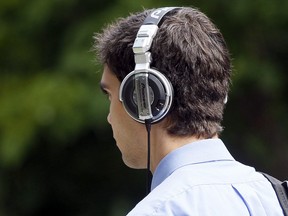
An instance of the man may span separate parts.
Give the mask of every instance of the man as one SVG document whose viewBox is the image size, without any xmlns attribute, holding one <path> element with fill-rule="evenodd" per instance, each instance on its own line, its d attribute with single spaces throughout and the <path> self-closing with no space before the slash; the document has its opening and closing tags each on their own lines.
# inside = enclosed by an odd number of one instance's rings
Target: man
<svg viewBox="0 0 288 216">
<path fill-rule="evenodd" d="M 269 216 L 284 215 L 271 184 L 251 167 L 246 166 L 234 160 L 219 137 L 222 130 L 221 123 L 229 89 L 231 70 L 229 53 L 223 37 L 220 32 L 208 18 L 197 9 L 186 7 L 181 8 L 162 8 L 155 10 L 146 10 L 122 19 L 104 29 L 103 33 L 96 35 L 95 48 L 101 61 L 105 65 L 101 81 L 101 88 L 108 95 L 110 102 L 110 110 L 107 119 L 113 130 L 113 135 L 118 147 L 121 151 L 124 163 L 128 166 L 136 169 L 149 168 L 153 174 L 151 192 L 127 215 L 177 215 L 210 216 L 237 215 Z"/>
</svg>

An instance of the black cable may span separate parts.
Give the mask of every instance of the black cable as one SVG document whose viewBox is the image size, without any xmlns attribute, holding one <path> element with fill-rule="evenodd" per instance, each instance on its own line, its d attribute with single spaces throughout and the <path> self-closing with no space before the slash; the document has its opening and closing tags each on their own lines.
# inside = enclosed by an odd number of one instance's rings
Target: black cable
<svg viewBox="0 0 288 216">
<path fill-rule="evenodd" d="M 151 153 L 150 136 L 151 126 L 151 122 L 149 120 L 145 120 L 145 124 L 147 132 L 147 176 L 146 185 L 147 183 L 146 188 L 146 193 L 149 194 L 150 192 L 152 176 L 152 174 L 150 170 L 151 161 L 150 163 L 151 157 L 150 158 Z"/>
</svg>

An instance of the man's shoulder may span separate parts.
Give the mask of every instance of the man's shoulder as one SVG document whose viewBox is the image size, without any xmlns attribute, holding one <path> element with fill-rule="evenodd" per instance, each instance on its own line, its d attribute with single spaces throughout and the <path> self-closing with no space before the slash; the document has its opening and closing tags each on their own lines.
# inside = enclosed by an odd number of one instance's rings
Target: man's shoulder
<svg viewBox="0 0 288 216">
<path fill-rule="evenodd" d="M 136 216 L 142 215 L 157 216 L 179 215 L 174 212 L 178 209 L 182 205 L 184 205 L 185 200 L 182 197 L 187 189 L 187 187 L 193 187 L 193 182 L 189 180 L 189 185 L 183 183 L 181 179 L 182 179 L 183 175 L 179 174 L 176 172 L 171 175 L 167 178 L 159 185 L 150 192 L 143 200 L 138 203 L 135 207 L 127 216 Z M 187 192 L 190 193 L 192 192 Z"/>
<path fill-rule="evenodd" d="M 219 178 L 213 176 L 213 172 L 206 169 L 202 166 L 186 166 L 178 169 L 169 176 L 148 194 L 143 200 L 138 203 L 132 211 L 128 214 L 129 216 L 136 215 L 155 215 L 159 216 L 161 215 L 165 216 L 172 215 L 185 215 L 184 211 L 189 211 L 193 209 L 193 205 L 197 203 L 198 201 L 199 194 L 209 194 L 209 185 L 212 186 L 215 184 L 223 184 L 223 181 Z"/>
<path fill-rule="evenodd" d="M 230 215 L 250 215 L 245 206 L 246 199 L 253 197 L 259 200 L 259 205 L 255 206 L 256 212 L 259 215 L 265 211 L 269 211 L 273 212 L 278 209 L 277 199 L 271 198 L 273 194 L 273 190 L 262 175 L 252 171 L 253 169 L 246 167 L 247 175 L 242 176 L 234 174 L 232 178 L 230 173 L 223 174 L 226 171 L 215 170 L 212 173 L 210 169 L 198 168 L 194 166 L 192 167 L 184 167 L 173 173 L 152 191 L 140 202 L 135 207 L 128 215 L 130 216 L 139 215 L 169 216 L 170 215 L 197 215 L 197 213 L 205 212 L 205 215 L 220 215 L 226 212 L 230 212 Z M 265 187 L 265 193 L 260 191 Z M 253 194 L 249 193 L 252 189 Z M 225 166 L 221 168 L 225 170 Z M 240 202 L 242 198 L 244 202 Z"/>
</svg>

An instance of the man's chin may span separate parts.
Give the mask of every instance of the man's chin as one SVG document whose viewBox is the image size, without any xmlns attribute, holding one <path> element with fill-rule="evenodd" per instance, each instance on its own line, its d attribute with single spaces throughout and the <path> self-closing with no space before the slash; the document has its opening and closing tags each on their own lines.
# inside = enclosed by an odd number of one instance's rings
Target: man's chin
<svg viewBox="0 0 288 216">
<path fill-rule="evenodd" d="M 132 161 L 134 160 L 129 160 L 122 155 L 122 159 L 125 165 L 130 168 L 135 169 L 147 169 L 147 167 L 145 165 L 141 164 L 139 164 L 139 160 L 135 161 L 137 160 Z"/>
</svg>

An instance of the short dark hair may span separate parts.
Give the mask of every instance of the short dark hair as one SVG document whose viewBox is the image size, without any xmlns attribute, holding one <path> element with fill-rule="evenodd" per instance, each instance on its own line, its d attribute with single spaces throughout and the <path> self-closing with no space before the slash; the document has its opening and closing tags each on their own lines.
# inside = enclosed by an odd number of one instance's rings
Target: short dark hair
<svg viewBox="0 0 288 216">
<path fill-rule="evenodd" d="M 210 21 L 208 17 L 197 9 L 188 7 L 184 7 L 169 13 L 169 15 L 165 17 L 153 41 L 151 49 L 152 59 L 151 67 L 163 73 L 172 83 L 174 90 L 174 99 L 172 109 L 167 117 L 167 131 L 170 135 L 183 136 L 195 135 L 199 137 L 208 138 L 220 133 L 222 130 L 221 122 L 223 118 L 224 102 L 229 90 L 231 71 L 231 65 L 229 52 L 223 36 L 214 24 Z M 106 64 L 118 78 L 120 83 L 129 72 L 134 70 L 135 65 L 132 47 L 137 33 L 146 16 L 152 11 L 150 10 L 143 10 L 145 11 L 133 14 L 126 18 L 120 18 L 114 23 L 105 28 L 103 32 L 95 35 L 95 43 L 94 47 L 102 64 Z"/>
</svg>

